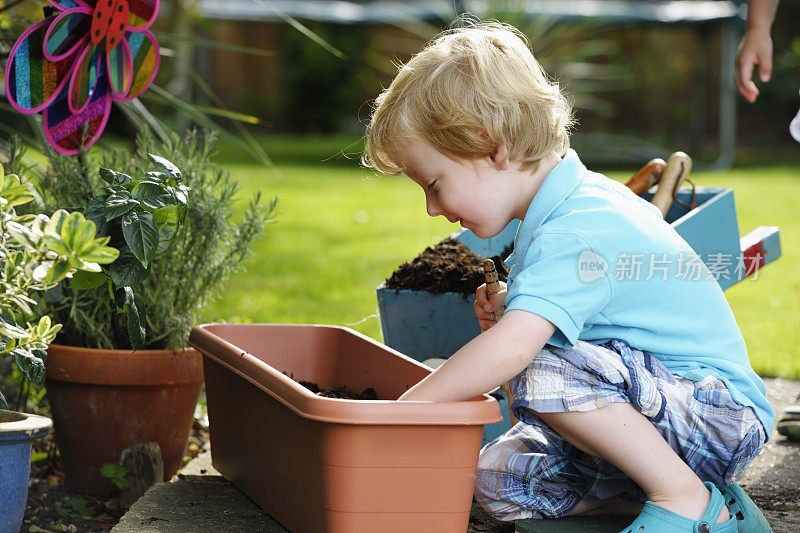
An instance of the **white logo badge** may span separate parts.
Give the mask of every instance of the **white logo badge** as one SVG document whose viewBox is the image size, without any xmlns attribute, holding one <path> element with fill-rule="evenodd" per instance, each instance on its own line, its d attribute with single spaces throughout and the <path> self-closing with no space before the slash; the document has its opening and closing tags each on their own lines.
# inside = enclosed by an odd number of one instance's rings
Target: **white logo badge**
<svg viewBox="0 0 800 533">
<path fill-rule="evenodd" d="M 608 264 L 603 257 L 591 251 L 588 250 L 581 253 L 578 260 L 578 272 L 580 280 L 586 283 L 590 283 L 603 277 L 608 270 Z"/>
</svg>

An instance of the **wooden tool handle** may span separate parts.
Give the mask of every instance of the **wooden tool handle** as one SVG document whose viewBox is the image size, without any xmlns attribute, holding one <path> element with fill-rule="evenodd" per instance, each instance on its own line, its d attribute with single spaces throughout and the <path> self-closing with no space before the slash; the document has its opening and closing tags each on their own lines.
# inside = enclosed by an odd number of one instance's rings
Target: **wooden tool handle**
<svg viewBox="0 0 800 533">
<path fill-rule="evenodd" d="M 487 297 L 489 300 L 493 296 L 501 291 L 498 275 L 494 263 L 491 259 L 485 259 L 484 264 L 484 273 L 487 291 Z M 513 425 L 517 424 L 518 420 L 514 415 L 512 409 L 512 398 L 509 383 L 505 382 L 502 386 L 508 404 L 510 420 Z M 493 311 L 495 322 L 499 321 L 505 310 L 505 304 Z"/>
<path fill-rule="evenodd" d="M 692 166 L 692 161 L 690 157 L 683 152 L 675 152 L 669 158 L 659 181 L 657 190 L 651 202 L 662 212 L 662 216 L 665 217 L 673 201 L 673 195 L 684 179 L 688 176 Z"/>
<path fill-rule="evenodd" d="M 631 189 L 636 195 L 640 195 L 648 190 L 659 181 L 667 163 L 662 158 L 655 158 L 650 161 L 639 170 L 625 185 Z"/>
<path fill-rule="evenodd" d="M 491 299 L 493 296 L 501 291 L 501 287 L 499 282 L 499 278 L 494 263 L 491 259 L 484 259 L 484 273 L 487 291 L 487 299 Z M 497 308 L 493 311 L 495 322 L 499 321 L 505 311 L 505 307 L 504 305 Z"/>
</svg>

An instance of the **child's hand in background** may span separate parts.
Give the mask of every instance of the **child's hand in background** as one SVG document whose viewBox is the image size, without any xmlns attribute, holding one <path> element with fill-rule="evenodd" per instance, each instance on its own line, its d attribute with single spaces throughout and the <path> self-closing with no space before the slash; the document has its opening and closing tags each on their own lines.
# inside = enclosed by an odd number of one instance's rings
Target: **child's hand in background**
<svg viewBox="0 0 800 533">
<path fill-rule="evenodd" d="M 772 71 L 773 47 L 771 36 L 771 27 L 774 20 L 779 0 L 749 0 L 747 13 L 746 32 L 740 44 L 735 60 L 734 82 L 744 98 L 753 103 L 759 95 L 759 91 L 752 79 L 754 68 L 758 64 L 760 80 L 765 83 L 770 80 Z"/>
<path fill-rule="evenodd" d="M 759 68 L 759 77 L 761 82 L 768 82 L 771 76 L 772 68 L 772 58 L 773 50 L 769 27 L 759 28 L 748 29 L 740 45 L 735 61 L 734 81 L 739 91 L 745 99 L 753 103 L 759 95 L 759 91 L 752 79 L 756 64 Z"/>
<path fill-rule="evenodd" d="M 493 314 L 493 310 L 498 308 L 504 305 L 507 296 L 506 283 L 500 282 L 502 290 L 491 298 L 491 300 L 487 299 L 487 295 L 486 284 L 482 284 L 476 291 L 475 311 L 482 332 L 487 330 L 493 326 L 495 322 Z"/>
</svg>

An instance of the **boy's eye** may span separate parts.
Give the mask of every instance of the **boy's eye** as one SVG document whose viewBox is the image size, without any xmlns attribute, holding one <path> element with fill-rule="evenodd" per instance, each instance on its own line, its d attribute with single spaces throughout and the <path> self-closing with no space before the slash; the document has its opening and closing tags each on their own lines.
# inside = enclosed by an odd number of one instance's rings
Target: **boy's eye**
<svg viewBox="0 0 800 533">
<path fill-rule="evenodd" d="M 436 187 L 435 186 L 438 181 L 439 180 L 433 180 L 432 182 L 428 184 L 427 189 L 432 192 L 434 192 L 436 191 Z"/>
</svg>

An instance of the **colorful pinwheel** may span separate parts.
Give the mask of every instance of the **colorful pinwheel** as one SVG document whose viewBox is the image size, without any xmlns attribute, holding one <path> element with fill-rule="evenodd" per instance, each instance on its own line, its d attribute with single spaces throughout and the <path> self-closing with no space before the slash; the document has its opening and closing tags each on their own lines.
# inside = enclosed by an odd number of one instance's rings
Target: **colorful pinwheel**
<svg viewBox="0 0 800 533">
<path fill-rule="evenodd" d="M 108 119 L 112 101 L 119 102 L 131 100 L 146 90 L 154 78 L 159 64 L 159 48 L 154 35 L 148 30 L 158 14 L 159 0 L 48 0 L 59 12 L 33 25 L 22 34 L 12 48 L 5 70 L 5 87 L 10 104 L 19 112 L 29 115 L 43 110 L 43 129 L 48 140 L 57 151 L 67 154 L 76 154 L 81 147 L 89 147 L 99 138 Z"/>
</svg>

